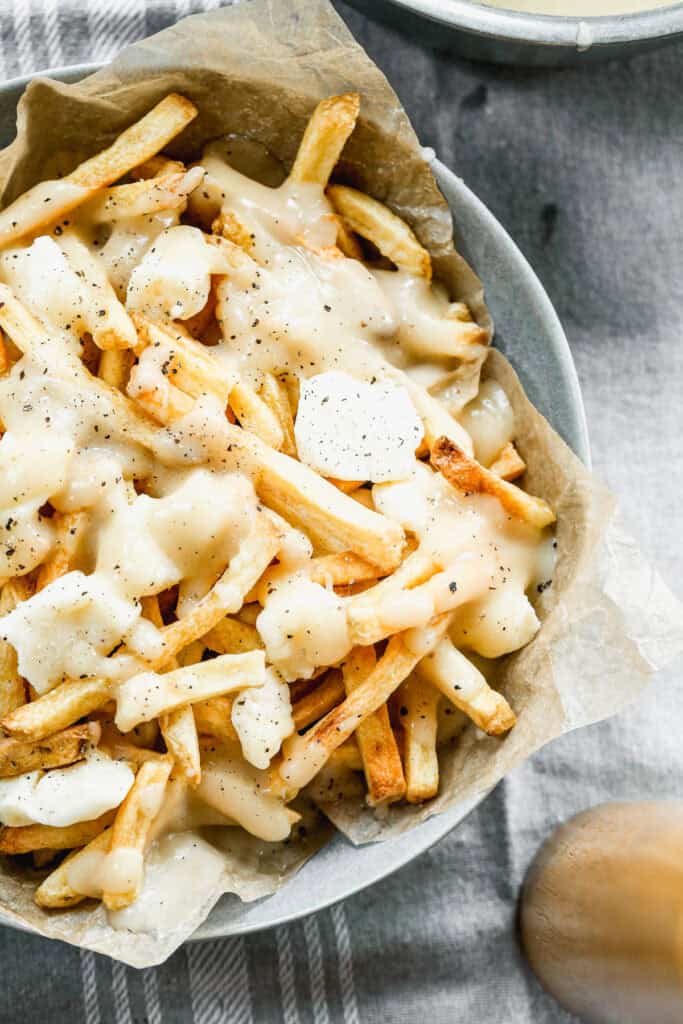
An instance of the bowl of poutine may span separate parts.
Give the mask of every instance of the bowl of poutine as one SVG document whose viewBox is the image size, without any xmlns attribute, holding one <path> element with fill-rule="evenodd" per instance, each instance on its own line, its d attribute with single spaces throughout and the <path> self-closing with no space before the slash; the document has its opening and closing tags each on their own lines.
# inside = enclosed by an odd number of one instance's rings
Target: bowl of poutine
<svg viewBox="0 0 683 1024">
<path fill-rule="evenodd" d="M 104 150 L 53 182 L 40 183 L 0 212 L 0 324 L 4 332 L 0 409 L 16 514 L 3 555 L 0 632 L 6 664 L 0 787 L 0 850 L 10 857 L 30 854 L 43 870 L 35 902 L 53 911 L 98 898 L 119 926 L 133 929 L 148 911 L 144 896 L 162 861 L 179 864 L 176 886 L 192 871 L 217 872 L 216 850 L 203 840 L 183 847 L 184 829 L 240 826 L 247 837 L 280 844 L 307 821 L 297 795 L 311 791 L 318 807 L 343 776 L 374 807 L 429 801 L 439 790 L 438 742 L 451 742 L 467 719 L 491 736 L 514 728 L 515 711 L 489 681 L 489 663 L 525 644 L 539 627 L 527 590 L 544 585 L 552 540 L 553 509 L 515 483 L 524 473 L 510 402 L 494 379 L 457 397 L 486 356 L 487 328 L 431 281 L 431 259 L 405 221 L 351 185 L 329 180 L 359 112 L 355 94 L 330 97 L 315 108 L 288 173 L 233 139 L 209 143 L 190 165 L 160 153 L 197 113 L 188 98 L 170 93 Z M 503 229 L 457 177 L 435 159 L 432 168 L 461 232 L 460 246 L 484 281 L 500 340 L 536 405 L 584 462 L 590 457 L 580 391 L 566 340 L 541 284 Z M 414 858 L 458 823 L 480 796 L 382 844 L 354 847 L 338 835 L 269 899 L 247 903 L 225 896 L 196 934 L 198 938 L 252 931 L 310 913 L 365 887 Z M 7 142 L 22 81 L 3 86 L 0 128 Z M 57 80 L 75 81 L 91 69 L 51 71 Z M 459 379 L 443 369 L 453 357 L 469 368 Z M 16 455 L 29 443 L 34 455 L 29 466 Z"/>
</svg>

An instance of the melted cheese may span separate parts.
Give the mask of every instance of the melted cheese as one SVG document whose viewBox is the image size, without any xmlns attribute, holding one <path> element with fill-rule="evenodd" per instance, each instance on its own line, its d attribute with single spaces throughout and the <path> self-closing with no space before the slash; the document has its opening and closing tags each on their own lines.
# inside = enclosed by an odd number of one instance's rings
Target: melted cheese
<svg viewBox="0 0 683 1024">
<path fill-rule="evenodd" d="M 503 389 L 496 381 L 489 379 L 481 384 L 479 393 L 461 412 L 459 420 L 473 439 L 475 457 L 485 466 L 489 466 L 507 443 L 514 439 L 514 414 L 508 398 Z"/>
<path fill-rule="evenodd" d="M 273 669 L 268 669 L 262 686 L 250 688 L 242 692 L 233 704 L 231 719 L 237 733 L 244 756 L 248 762 L 258 768 L 265 769 L 280 748 L 283 740 L 294 732 L 294 722 L 292 717 L 289 688 Z"/>
<path fill-rule="evenodd" d="M 102 753 L 93 751 L 82 761 L 65 768 L 52 769 L 48 772 L 34 771 L 11 779 L 0 779 L 0 822 L 9 826 L 37 824 L 59 827 L 94 819 L 121 803 L 134 781 L 133 771 L 124 763 L 112 760 Z"/>
</svg>

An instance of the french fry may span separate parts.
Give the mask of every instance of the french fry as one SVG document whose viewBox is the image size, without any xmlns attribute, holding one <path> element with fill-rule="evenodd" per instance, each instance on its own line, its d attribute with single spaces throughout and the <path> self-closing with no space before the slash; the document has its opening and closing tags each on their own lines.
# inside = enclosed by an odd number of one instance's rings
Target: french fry
<svg viewBox="0 0 683 1024">
<path fill-rule="evenodd" d="M 376 581 L 382 574 L 381 569 L 352 552 L 340 552 L 338 553 L 314 557 L 294 567 L 295 571 L 308 577 L 311 581 L 326 587 L 348 586 L 359 582 Z M 292 567 L 288 565 L 275 565 L 266 571 L 248 596 L 262 605 L 281 582 L 291 575 Z"/>
<path fill-rule="evenodd" d="M 251 432 L 265 444 L 277 450 L 283 447 L 284 441 L 284 432 L 278 418 L 261 396 L 244 381 L 239 381 L 233 387 L 230 393 L 229 403 L 231 408 L 242 427 Z"/>
<path fill-rule="evenodd" d="M 297 731 L 304 729 L 309 725 L 317 721 L 325 714 L 342 701 L 345 695 L 344 683 L 341 674 L 338 670 L 330 670 L 318 685 L 294 704 L 292 708 L 292 714 Z"/>
<path fill-rule="evenodd" d="M 160 720 L 160 727 L 168 752 L 174 760 L 175 769 L 180 776 L 186 779 L 190 785 L 197 785 L 201 778 L 201 765 L 197 730 L 191 706 L 185 706 L 163 715 Z"/>
<path fill-rule="evenodd" d="M 7 855 L 16 855 L 39 851 L 52 852 L 52 857 L 58 850 L 73 849 L 84 846 L 101 833 L 114 819 L 116 812 L 112 810 L 105 813 L 96 819 L 59 827 L 37 824 L 15 827 L 0 827 L 0 853 Z"/>
<path fill-rule="evenodd" d="M 398 748 L 389 718 L 386 702 L 369 715 L 357 727 L 355 735 L 368 790 L 367 801 L 371 806 L 381 806 L 401 800 L 406 791 L 406 782 Z M 350 653 L 342 667 L 345 690 L 348 696 L 367 680 L 376 669 L 376 655 L 373 647 L 356 647 Z"/>
<path fill-rule="evenodd" d="M 432 447 L 431 456 L 431 463 L 453 487 L 467 495 L 480 493 L 490 495 L 496 498 L 508 514 L 540 529 L 554 522 L 556 518 L 554 512 L 543 499 L 530 495 L 486 469 L 460 449 L 453 441 L 446 437 L 440 437 Z"/>
<path fill-rule="evenodd" d="M 494 461 L 489 467 L 489 471 L 509 482 L 519 478 L 526 471 L 526 464 L 519 454 L 514 444 L 510 441 L 501 450 Z"/>
<path fill-rule="evenodd" d="M 36 583 L 36 591 L 40 591 L 55 580 L 64 575 L 74 568 L 74 562 L 80 547 L 83 543 L 90 524 L 90 515 L 86 512 L 73 512 L 57 516 L 55 542 L 55 547 L 47 561 L 40 566 Z"/>
<path fill-rule="evenodd" d="M 0 641 L 0 716 L 3 717 L 24 704 L 26 700 L 25 684 L 18 672 L 16 651 L 7 641 Z M 30 597 L 34 589 L 26 577 L 19 577 L 5 583 L 0 594 L 0 616 L 7 614 L 13 610 L 20 602 Z"/>
<path fill-rule="evenodd" d="M 362 261 L 363 255 L 363 251 L 358 239 L 354 233 L 347 225 L 342 217 L 337 216 L 337 246 L 345 257 Z"/>
<path fill-rule="evenodd" d="M 117 706 L 115 724 L 123 732 L 127 732 L 140 722 L 147 722 L 161 715 L 201 700 L 248 687 L 261 685 L 264 681 L 265 661 L 263 651 L 254 651 L 235 655 L 223 655 L 197 665 L 187 666 L 159 675 L 153 672 L 143 672 L 118 685 L 116 693 Z"/>
<path fill-rule="evenodd" d="M 107 277 L 105 270 L 74 228 L 62 232 L 58 239 L 58 243 L 69 265 L 77 273 L 85 288 L 89 300 L 83 311 L 83 317 L 96 345 L 103 350 L 135 348 L 137 340 L 136 331 L 129 315 L 117 296 Z"/>
<path fill-rule="evenodd" d="M 357 729 L 358 725 L 381 706 L 413 669 L 419 660 L 436 644 L 447 627 L 449 616 L 441 616 L 429 629 L 408 631 L 392 637 L 382 657 L 368 677 L 343 701 L 329 712 L 311 729 L 303 735 L 295 735 L 285 740 L 283 746 L 283 759 L 279 769 L 279 780 L 274 777 L 273 786 L 280 785 L 289 796 L 306 785 L 327 760 L 331 752 L 339 746 Z"/>
<path fill-rule="evenodd" d="M 0 335 L 0 376 L 6 374 L 10 368 L 11 364 L 7 348 L 2 337 Z"/>
<path fill-rule="evenodd" d="M 435 796 L 439 787 L 439 767 L 437 753 L 437 712 L 440 695 L 436 688 L 414 673 L 401 685 L 396 694 L 403 736 L 403 755 L 406 783 L 405 798 L 410 803 L 421 803 Z"/>
<path fill-rule="evenodd" d="M 345 494 L 352 494 L 365 484 L 365 481 L 351 481 L 341 480 L 331 477 L 327 477 L 326 479 Z"/>
<path fill-rule="evenodd" d="M 350 187 L 341 185 L 333 185 L 328 188 L 327 193 L 335 209 L 342 217 L 347 227 L 373 243 L 379 251 L 401 269 L 422 277 L 431 278 L 431 260 L 429 254 L 421 245 L 408 225 L 384 205 L 366 194 Z"/>
<path fill-rule="evenodd" d="M 195 167 L 190 170 L 173 171 L 133 182 L 129 184 L 118 185 L 105 189 L 100 193 L 83 208 L 82 214 L 97 224 L 124 218 L 148 215 L 167 210 L 185 207 L 189 193 L 199 186 L 204 176 L 202 167 Z"/>
<path fill-rule="evenodd" d="M 140 766 L 133 784 L 117 813 L 111 831 L 111 840 L 107 856 L 106 869 L 109 888 L 105 888 L 101 898 L 109 910 L 121 909 L 134 901 L 142 884 L 144 871 L 143 860 L 152 822 L 161 808 L 166 786 L 173 764 L 171 757 L 154 761 L 148 761 Z"/>
<path fill-rule="evenodd" d="M 99 743 L 101 731 L 99 723 L 91 722 L 75 726 L 53 735 L 39 742 L 11 737 L 0 740 L 0 778 L 14 777 L 38 769 L 43 770 L 68 765 L 82 759 L 90 747 Z"/>
<path fill-rule="evenodd" d="M 182 331 L 178 326 L 161 325 L 153 322 L 141 314 L 133 314 L 133 321 L 139 332 L 136 349 L 138 355 L 150 345 L 162 348 L 168 355 L 166 366 L 167 375 L 173 380 L 174 386 L 192 398 L 196 398 L 205 393 L 214 395 L 223 405 L 227 404 L 229 394 L 233 385 L 233 378 L 225 373 L 207 348 Z"/>
<path fill-rule="evenodd" d="M 18 707 L 4 716 L 0 724 L 7 733 L 36 741 L 40 740 L 68 727 L 79 719 L 104 706 L 111 698 L 111 684 L 107 680 L 95 678 L 82 680 L 68 680 L 32 702 Z"/>
<path fill-rule="evenodd" d="M 74 906 L 87 898 L 87 894 L 77 891 L 72 884 L 72 880 L 80 879 L 82 874 L 94 876 L 96 866 L 101 866 L 111 841 L 112 828 L 105 828 L 81 849 L 71 854 L 49 875 L 45 878 L 34 894 L 35 903 L 46 909 L 63 908 Z"/>
<path fill-rule="evenodd" d="M 0 212 L 0 247 L 31 232 L 36 233 L 44 226 L 61 218 L 91 197 L 93 193 L 119 179 L 134 167 L 148 160 L 177 136 L 197 114 L 197 110 L 189 100 L 175 93 L 170 93 L 137 122 L 122 133 L 111 146 L 84 162 L 59 182 L 43 182 L 35 186 Z"/>
<path fill-rule="evenodd" d="M 255 627 L 227 615 L 219 621 L 202 639 L 205 646 L 219 654 L 234 654 L 263 648 L 263 643 Z"/>
<path fill-rule="evenodd" d="M 107 721 L 102 728 L 102 736 L 98 747 L 114 760 L 125 761 L 135 772 L 142 763 L 151 760 L 156 760 L 166 756 L 155 750 L 132 743 L 129 737 L 116 728 L 112 721 Z"/>
<path fill-rule="evenodd" d="M 182 173 L 186 171 L 185 165 L 180 161 L 172 159 L 160 154 L 151 157 L 137 166 L 131 169 L 130 175 L 135 181 L 164 176 L 176 173 Z"/>
<path fill-rule="evenodd" d="M 419 663 L 418 672 L 464 713 L 481 729 L 491 735 L 502 735 L 514 726 L 516 717 L 505 698 L 490 687 L 483 675 L 454 645 L 447 636 Z"/>
<path fill-rule="evenodd" d="M 297 451 L 294 430 L 294 423 L 288 395 L 284 385 L 273 373 L 265 373 L 260 389 L 260 397 L 274 415 L 279 424 L 282 434 L 282 443 L 278 447 L 287 455 L 297 458 Z"/>
<path fill-rule="evenodd" d="M 356 741 L 353 737 L 334 750 L 328 759 L 327 766 L 329 767 L 354 771 L 363 771 L 363 762 L 359 748 Z"/>
<path fill-rule="evenodd" d="M 198 733 L 214 737 L 223 742 L 238 741 L 238 736 L 231 719 L 233 698 L 229 696 L 218 696 L 210 699 L 193 704 L 192 708 Z"/>
<path fill-rule="evenodd" d="M 397 604 L 405 605 L 413 598 L 419 601 L 420 585 L 429 581 L 440 570 L 440 565 L 431 554 L 418 548 L 405 559 L 396 571 L 368 590 L 350 599 L 346 605 L 351 643 L 365 647 L 384 638 L 397 630 L 392 628 L 396 618 Z"/>
<path fill-rule="evenodd" d="M 289 181 L 297 183 L 312 182 L 325 187 L 347 140 L 354 129 L 360 106 L 360 96 L 354 92 L 323 99 L 317 106 L 308 122 L 289 176 Z"/>
</svg>

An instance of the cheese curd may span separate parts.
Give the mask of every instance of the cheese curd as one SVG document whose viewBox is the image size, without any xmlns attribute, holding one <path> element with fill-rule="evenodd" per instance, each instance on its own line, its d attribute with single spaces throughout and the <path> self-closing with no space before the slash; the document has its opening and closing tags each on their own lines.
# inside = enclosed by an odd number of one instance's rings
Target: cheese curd
<svg viewBox="0 0 683 1024">
<path fill-rule="evenodd" d="M 248 762 L 258 768 L 266 769 L 272 758 L 279 750 L 283 740 L 294 732 L 294 722 L 292 717 L 289 687 L 273 669 L 267 669 L 263 685 L 250 688 L 242 692 L 233 704 L 231 720 L 240 741 L 242 752 Z"/>
<path fill-rule="evenodd" d="M 68 826 L 77 822 L 93 820 L 121 803 L 134 781 L 134 774 L 128 765 L 120 761 L 115 761 L 100 752 L 91 751 L 84 760 L 64 768 L 53 769 L 48 772 L 34 771 L 14 778 L 0 779 L 0 822 L 7 826 L 18 826 L 40 824 L 56 827 Z"/>
<path fill-rule="evenodd" d="M 400 479 L 409 475 L 414 463 L 414 453 L 423 438 L 423 426 L 406 390 L 381 383 L 370 384 L 355 380 L 348 372 L 330 371 L 302 381 L 295 430 L 299 458 L 322 474 L 344 480 L 381 481 Z"/>
</svg>

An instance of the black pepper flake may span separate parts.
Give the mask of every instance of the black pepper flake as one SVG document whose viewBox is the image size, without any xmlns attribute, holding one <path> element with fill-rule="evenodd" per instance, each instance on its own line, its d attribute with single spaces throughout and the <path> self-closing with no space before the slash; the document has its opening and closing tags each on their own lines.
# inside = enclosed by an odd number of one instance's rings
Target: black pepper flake
<svg viewBox="0 0 683 1024">
<path fill-rule="evenodd" d="M 453 593 L 457 592 L 458 587 L 457 586 L 457 582 L 455 581 L 451 581 L 448 586 L 449 586 L 449 590 L 452 594 Z"/>
</svg>

